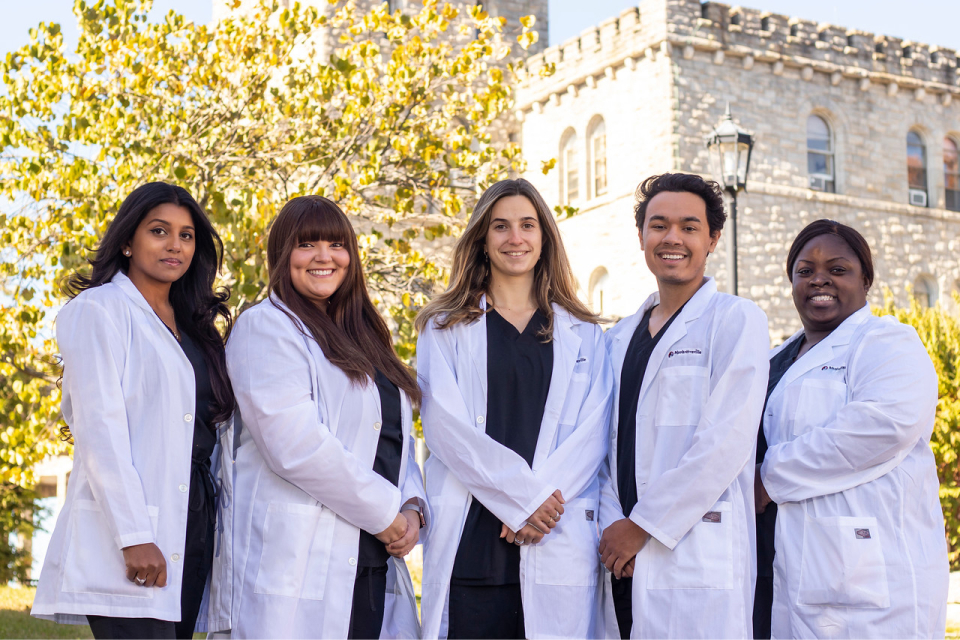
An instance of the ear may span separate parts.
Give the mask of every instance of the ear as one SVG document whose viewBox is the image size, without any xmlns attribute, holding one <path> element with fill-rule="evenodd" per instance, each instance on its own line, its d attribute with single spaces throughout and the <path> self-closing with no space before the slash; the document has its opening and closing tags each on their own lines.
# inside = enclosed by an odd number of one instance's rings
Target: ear
<svg viewBox="0 0 960 640">
<path fill-rule="evenodd" d="M 642 229 L 638 227 L 638 235 L 640 243 L 641 250 L 643 251 L 645 250 L 644 243 L 644 239 L 642 233 Z"/>
<path fill-rule="evenodd" d="M 720 238 L 722 234 L 722 230 L 719 230 L 714 233 L 711 233 L 711 241 L 708 247 L 708 254 L 712 254 L 714 252 Z"/>
</svg>

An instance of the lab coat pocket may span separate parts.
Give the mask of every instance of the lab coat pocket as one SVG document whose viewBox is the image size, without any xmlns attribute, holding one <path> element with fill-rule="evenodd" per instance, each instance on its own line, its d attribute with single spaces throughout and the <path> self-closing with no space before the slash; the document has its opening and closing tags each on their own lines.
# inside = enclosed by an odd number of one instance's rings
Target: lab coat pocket
<svg viewBox="0 0 960 640">
<path fill-rule="evenodd" d="M 654 539 L 648 542 L 644 551 L 648 551 L 649 570 L 647 580 L 647 589 L 733 589 L 733 514 L 732 503 L 719 500 L 692 528 L 679 542 L 672 551 Z"/>
<path fill-rule="evenodd" d="M 289 503 L 270 503 L 267 508 L 263 529 L 263 539 L 259 567 L 254 590 L 258 594 L 300 597 L 311 551 L 323 508 L 317 505 Z M 329 556 L 329 544 L 326 552 Z"/>
<path fill-rule="evenodd" d="M 798 437 L 812 429 L 822 427 L 829 423 L 846 402 L 847 386 L 842 380 L 836 380 L 817 378 L 807 378 L 802 383 L 794 416 L 793 436 Z"/>
<path fill-rule="evenodd" d="M 63 575 L 63 591 L 68 592 L 101 594 L 149 599 L 153 597 L 155 589 L 142 587 L 126 579 L 126 567 L 122 551 L 117 548 L 101 508 L 95 500 L 78 500 L 73 504 L 71 539 L 65 560 Z M 156 537 L 159 507 L 147 505 L 147 509 L 154 535 Z"/>
<path fill-rule="evenodd" d="M 569 586 L 594 586 L 597 582 L 600 566 L 598 547 L 599 542 L 597 525 L 598 501 L 589 499 L 570 500 L 564 507 L 564 513 L 557 525 L 541 542 L 533 547 L 536 554 L 536 583 L 541 584 Z"/>
<path fill-rule="evenodd" d="M 888 608 L 890 604 L 885 563 L 877 520 L 873 517 L 807 517 L 804 524 L 798 605 L 839 606 L 870 608 Z"/>
<path fill-rule="evenodd" d="M 663 367 L 659 372 L 660 379 L 658 396 L 656 405 L 655 422 L 656 427 L 669 426 L 696 426 L 699 422 L 702 406 L 707 396 L 709 373 L 708 367 L 692 366 Z"/>
</svg>

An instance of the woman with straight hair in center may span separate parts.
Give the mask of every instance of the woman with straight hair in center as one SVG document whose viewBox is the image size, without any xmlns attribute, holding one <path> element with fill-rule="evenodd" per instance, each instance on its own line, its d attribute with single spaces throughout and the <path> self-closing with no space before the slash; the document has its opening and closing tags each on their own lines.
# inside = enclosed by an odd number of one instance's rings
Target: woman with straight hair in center
<svg viewBox="0 0 960 640">
<path fill-rule="evenodd" d="M 449 288 L 427 305 L 418 317 L 418 375 L 424 395 L 422 413 L 424 435 L 431 454 L 424 467 L 434 522 L 425 548 L 422 605 L 424 638 L 479 638 L 598 637 L 600 616 L 596 615 L 599 565 L 597 519 L 600 470 L 607 448 L 612 381 L 597 317 L 576 298 L 574 281 L 554 217 L 541 196 L 529 182 L 519 179 L 497 182 L 482 194 L 454 251 Z"/>
<path fill-rule="evenodd" d="M 269 298 L 241 314 L 227 345 L 227 366 L 237 395 L 239 444 L 236 456 L 234 594 L 233 638 L 417 638 L 419 631 L 413 586 L 403 558 L 415 546 L 426 517 L 422 480 L 413 450 L 411 405 L 420 401 L 416 379 L 394 352 L 389 329 L 368 296 L 356 236 L 347 217 L 334 202 L 316 195 L 289 200 L 272 224 L 268 242 Z"/>
</svg>

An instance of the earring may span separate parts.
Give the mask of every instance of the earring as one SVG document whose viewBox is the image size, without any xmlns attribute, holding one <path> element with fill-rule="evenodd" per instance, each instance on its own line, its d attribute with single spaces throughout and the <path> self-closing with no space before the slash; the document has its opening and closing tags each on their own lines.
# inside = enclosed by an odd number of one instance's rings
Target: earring
<svg viewBox="0 0 960 640">
<path fill-rule="evenodd" d="M 124 250 L 123 254 L 128 257 L 131 255 L 131 251 L 128 249 L 126 250 Z"/>
<path fill-rule="evenodd" d="M 489 256 L 486 250 L 484 251 L 485 261 L 485 262 L 489 262 Z"/>
</svg>

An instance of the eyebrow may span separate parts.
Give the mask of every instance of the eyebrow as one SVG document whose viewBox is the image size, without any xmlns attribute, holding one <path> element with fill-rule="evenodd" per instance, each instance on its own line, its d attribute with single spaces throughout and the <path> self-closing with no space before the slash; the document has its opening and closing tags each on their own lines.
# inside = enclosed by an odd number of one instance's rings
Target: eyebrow
<svg viewBox="0 0 960 640">
<path fill-rule="evenodd" d="M 169 222 L 160 218 L 154 218 L 148 222 L 148 224 L 159 223 L 164 225 L 168 227 L 173 226 Z M 184 229 L 195 230 L 192 225 L 187 225 L 182 228 Z"/>
<path fill-rule="evenodd" d="M 694 222 L 702 224 L 703 222 L 699 217 L 695 216 L 687 216 L 681 218 L 680 222 Z M 667 217 L 663 215 L 654 215 L 649 218 L 650 221 L 659 220 L 668 221 Z"/>
<path fill-rule="evenodd" d="M 842 260 L 852 262 L 854 261 L 849 258 L 844 256 L 839 256 L 826 260 L 826 262 L 830 263 Z M 800 258 L 798 258 L 796 262 L 799 263 L 805 263 L 812 264 L 813 262 L 812 260 L 808 260 Z"/>
<path fill-rule="evenodd" d="M 528 221 L 537 221 L 537 218 L 534 216 L 527 216 L 520 219 L 521 222 Z M 510 222 L 506 219 L 502 218 L 496 218 L 491 221 L 491 224 L 498 222 Z"/>
</svg>

